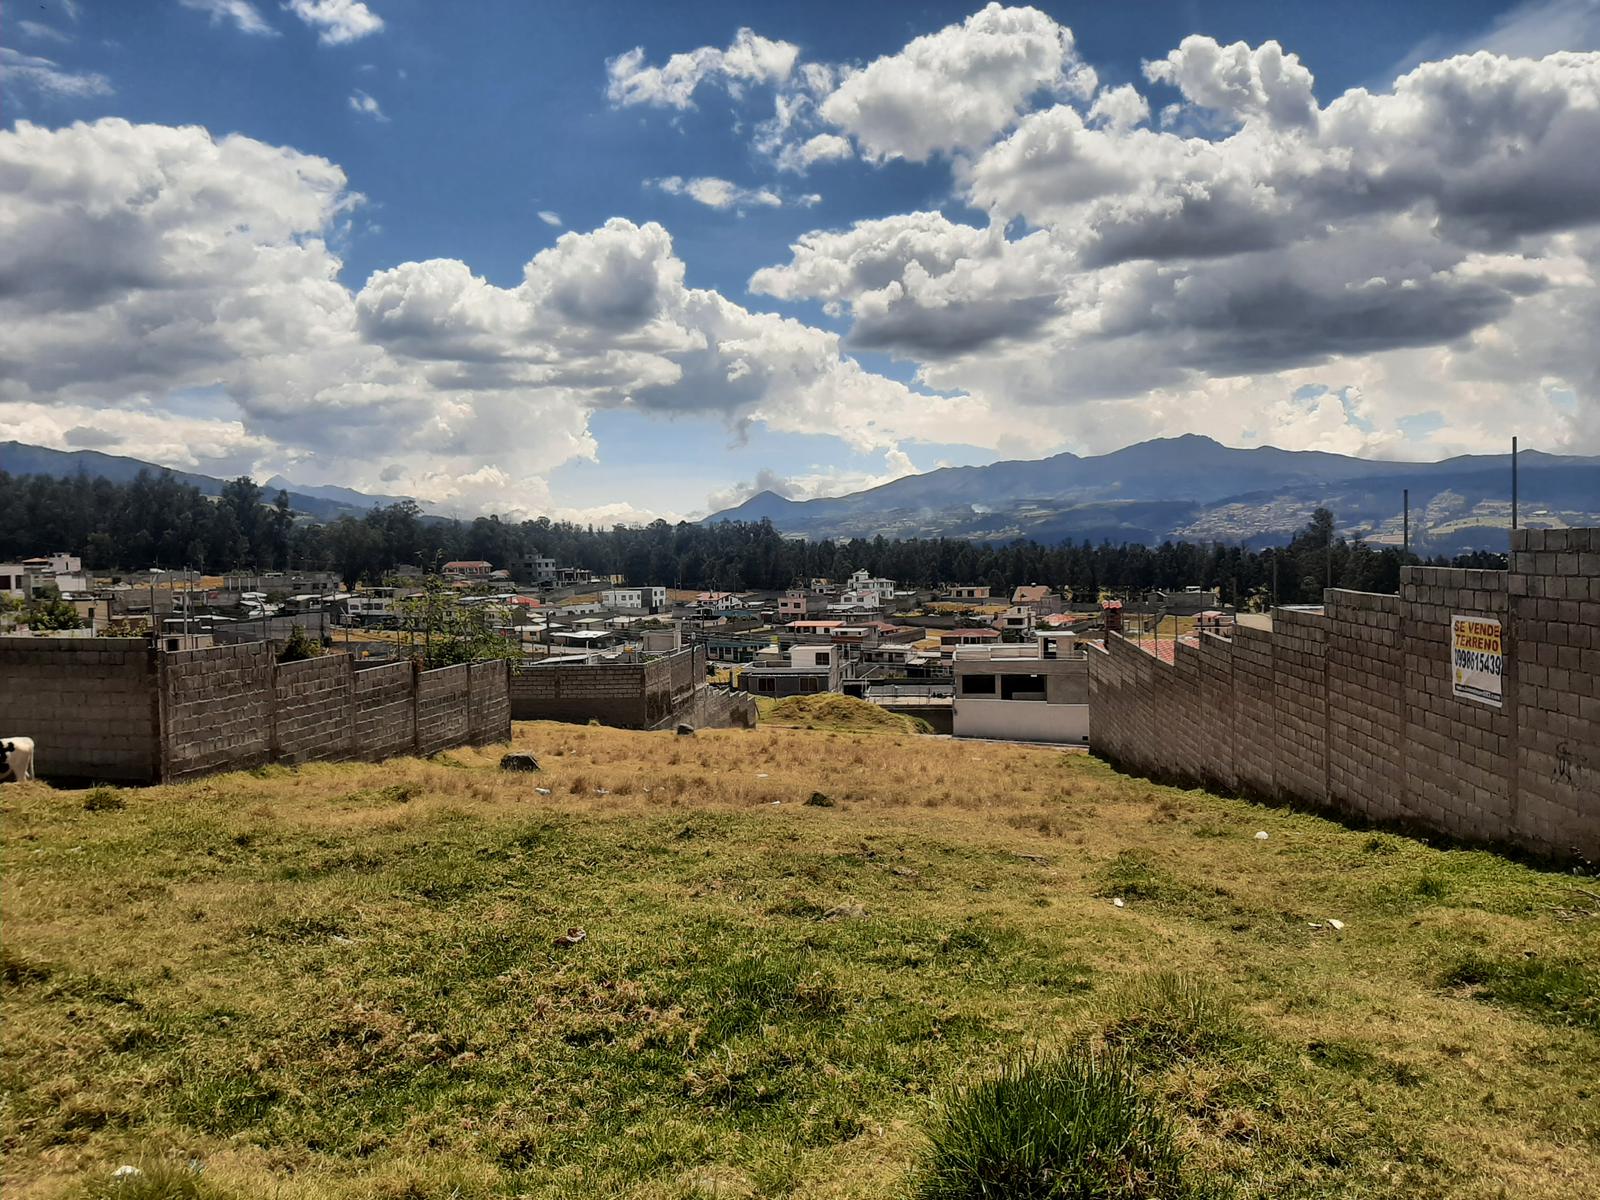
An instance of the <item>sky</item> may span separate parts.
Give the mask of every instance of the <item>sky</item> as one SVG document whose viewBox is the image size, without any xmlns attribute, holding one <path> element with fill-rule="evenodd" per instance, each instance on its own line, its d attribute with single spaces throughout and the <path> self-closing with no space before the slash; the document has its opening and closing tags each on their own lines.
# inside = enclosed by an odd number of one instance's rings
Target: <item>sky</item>
<svg viewBox="0 0 1600 1200">
<path fill-rule="evenodd" d="M 0 0 L 0 439 L 131 455 L 183 469 L 414 496 L 433 511 L 602 522 L 695 518 L 767 489 L 795 498 L 840 494 L 935 466 L 1110 450 L 1151 437 L 1203 432 L 1226 443 L 1429 460 L 1508 446 L 1600 454 L 1600 0 L 1421 3 L 860 4 L 544 3 L 533 0 Z"/>
</svg>

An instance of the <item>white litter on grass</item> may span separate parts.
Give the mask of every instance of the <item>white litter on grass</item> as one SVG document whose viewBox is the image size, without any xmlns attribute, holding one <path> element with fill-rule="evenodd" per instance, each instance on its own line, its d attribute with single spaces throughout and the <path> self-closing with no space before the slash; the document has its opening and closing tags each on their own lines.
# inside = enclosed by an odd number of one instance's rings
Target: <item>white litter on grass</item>
<svg viewBox="0 0 1600 1200">
<path fill-rule="evenodd" d="M 131 1179 L 141 1177 L 144 1173 L 139 1167 L 126 1164 L 119 1167 L 111 1173 L 111 1178 L 117 1180 Z"/>
<path fill-rule="evenodd" d="M 1125 903 L 1123 899 L 1117 896 L 1112 902 L 1115 907 L 1121 908 L 1125 907 Z"/>
<path fill-rule="evenodd" d="M 1257 831 L 1254 835 L 1255 840 L 1259 840 L 1261 841 L 1268 840 L 1269 834 L 1265 831 Z"/>
<path fill-rule="evenodd" d="M 1327 920 L 1327 925 L 1336 931 L 1341 931 L 1345 928 L 1345 924 L 1341 920 L 1331 918 Z"/>
<path fill-rule="evenodd" d="M 756 778 L 763 779 L 769 777 L 769 774 L 765 772 L 760 772 L 756 774 Z"/>
<path fill-rule="evenodd" d="M 536 793 L 545 796 L 551 795 L 551 789 L 543 787 L 536 787 Z"/>
</svg>

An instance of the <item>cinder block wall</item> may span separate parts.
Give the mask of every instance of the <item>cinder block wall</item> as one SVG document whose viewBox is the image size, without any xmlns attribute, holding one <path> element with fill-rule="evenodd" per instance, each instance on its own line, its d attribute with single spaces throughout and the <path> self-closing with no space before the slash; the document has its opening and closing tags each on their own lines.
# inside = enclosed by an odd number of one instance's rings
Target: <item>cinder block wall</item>
<svg viewBox="0 0 1600 1200">
<path fill-rule="evenodd" d="M 1170 666 L 1114 635 L 1090 656 L 1091 748 L 1132 771 L 1273 799 L 1304 802 L 1376 820 L 1401 820 L 1470 840 L 1506 842 L 1544 853 L 1600 859 L 1600 530 L 1517 531 L 1509 572 L 1427 568 L 1405 568 L 1399 597 L 1329 590 L 1323 612 L 1277 609 L 1268 629 L 1241 622 L 1231 641 L 1205 636 L 1199 649 L 1180 645 Z M 1449 657 L 1450 621 L 1456 614 L 1499 619 L 1505 660 L 1501 708 L 1454 697 Z"/>
<path fill-rule="evenodd" d="M 495 660 L 472 664 L 469 671 L 468 740 L 475 746 L 509 741 L 511 736 L 511 718 L 509 694 L 509 661 Z"/>
<path fill-rule="evenodd" d="M 0 734 L 34 737 L 37 771 L 43 775 L 132 782 L 177 780 L 215 771 L 248 768 L 272 761 L 288 763 L 355 758 L 375 760 L 402 754 L 427 754 L 456 745 L 509 741 L 511 733 L 507 662 L 495 661 L 417 674 L 409 662 L 356 671 L 349 655 L 337 654 L 280 665 L 264 642 L 171 653 L 154 652 L 143 639 L 0 638 Z"/>
<path fill-rule="evenodd" d="M 645 729 L 670 721 L 693 702 L 697 692 L 705 688 L 705 647 L 695 645 L 651 661 L 557 665 L 517 664 L 509 678 L 510 716 L 520 720 L 546 720 L 585 722 L 594 719 L 612 726 Z"/>
<path fill-rule="evenodd" d="M 162 779 L 175 780 L 219 770 L 253 767 L 267 762 L 271 756 L 274 694 L 272 648 L 266 642 L 160 654 L 160 677 L 162 722 Z"/>
<path fill-rule="evenodd" d="M 35 768 L 38 774 L 114 781 L 143 782 L 155 779 L 161 766 L 155 654 L 144 639 L 14 638 L 0 638 L 0 737 L 26 736 L 35 740 Z"/>
<path fill-rule="evenodd" d="M 416 753 L 429 755 L 450 747 L 465 744 L 468 740 L 470 726 L 469 707 L 470 669 L 466 663 L 417 673 L 416 679 Z"/>
<path fill-rule="evenodd" d="M 357 757 L 374 761 L 414 752 L 416 745 L 414 666 L 408 660 L 355 671 L 353 677 L 353 705 L 355 709 L 355 740 Z"/>
<path fill-rule="evenodd" d="M 272 754 L 275 761 L 291 764 L 317 760 L 338 760 L 352 757 L 356 751 L 357 710 L 355 706 L 352 660 L 348 654 L 334 654 L 277 665 L 274 674 L 275 685 Z"/>
</svg>

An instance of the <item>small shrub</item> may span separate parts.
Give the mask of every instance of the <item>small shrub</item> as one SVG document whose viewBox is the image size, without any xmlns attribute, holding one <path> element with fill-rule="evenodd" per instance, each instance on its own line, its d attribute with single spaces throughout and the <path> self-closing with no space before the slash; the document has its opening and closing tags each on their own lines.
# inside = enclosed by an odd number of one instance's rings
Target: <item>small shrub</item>
<svg viewBox="0 0 1600 1200">
<path fill-rule="evenodd" d="M 303 626 L 297 624 L 292 627 L 284 646 L 278 651 L 277 658 L 278 663 L 289 663 L 321 656 L 324 652 L 322 645 L 308 634 Z"/>
<path fill-rule="evenodd" d="M 1171 971 L 1160 971 L 1134 977 L 1117 992 L 1111 1003 L 1111 1014 L 1101 1029 L 1104 1040 L 1137 1060 L 1155 1062 L 1228 1055 L 1253 1048 L 1256 1039 L 1231 1001 L 1195 977 Z"/>
<path fill-rule="evenodd" d="M 912 1189 L 917 1200 L 1178 1200 L 1200 1195 L 1186 1177 L 1168 1118 L 1139 1089 L 1124 1058 L 1081 1051 L 1012 1059 L 991 1077 L 946 1097 L 937 1108 L 923 1162 Z"/>
<path fill-rule="evenodd" d="M 102 786 L 92 789 L 85 797 L 83 804 L 84 809 L 89 812 L 116 811 L 124 809 L 127 805 L 116 788 Z"/>
<path fill-rule="evenodd" d="M 1413 890 L 1416 895 L 1424 899 L 1438 901 L 1444 899 L 1448 892 L 1448 883 L 1442 878 L 1435 875 L 1424 875 L 1417 880 L 1413 886 Z"/>
</svg>

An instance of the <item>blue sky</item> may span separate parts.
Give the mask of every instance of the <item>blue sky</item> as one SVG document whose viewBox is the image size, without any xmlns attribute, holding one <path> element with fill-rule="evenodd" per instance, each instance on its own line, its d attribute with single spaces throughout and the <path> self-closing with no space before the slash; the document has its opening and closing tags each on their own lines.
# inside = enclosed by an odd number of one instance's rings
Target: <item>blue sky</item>
<svg viewBox="0 0 1600 1200">
<path fill-rule="evenodd" d="M 1588 181 L 1555 221 L 1500 215 L 1443 234 L 1464 168 L 1445 161 L 1405 204 L 1357 214 L 1331 208 L 1320 233 L 1285 232 L 1283 213 L 1248 212 L 1257 226 L 1223 251 L 1198 245 L 1098 259 L 1084 232 L 1128 225 L 1130 209 L 1168 212 L 1198 186 L 1219 206 L 1235 176 L 1270 153 L 1281 159 L 1255 194 L 1330 164 L 1406 150 L 1376 140 L 1393 122 L 1342 99 L 1352 88 L 1394 96 L 1397 77 L 1482 46 L 1526 66 L 1530 82 L 1582 109 L 1595 75 L 1586 61 L 1555 74 L 1537 64 L 1548 52 L 1593 50 L 1600 21 L 1590 0 L 1497 4 L 1044 4 L 982 16 L 978 4 L 536 3 L 501 0 L 31 0 L 0 11 L 5 129 L 42 135 L 17 141 L 10 160 L 44 174 L 76 154 L 96 172 L 94 195 L 55 204 L 51 251 L 72 262 L 26 255 L 43 297 L 45 275 L 107 277 L 73 299 L 12 299 L 39 320 L 69 310 L 95 345 L 148 345 L 180 320 L 151 297 L 192 291 L 210 319 L 188 354 L 139 350 L 140 369 L 81 366 L 60 321 L 27 360 L 61 363 L 0 393 L 13 427 L 48 442 L 178 459 L 173 465 L 410 491 L 452 510 L 554 511 L 608 518 L 695 514 L 764 484 L 800 496 L 846 489 L 909 470 L 1069 450 L 1097 452 L 1162 432 L 1420 458 L 1482 448 L 1501 435 L 1496 415 L 1517 404 L 1522 425 L 1551 448 L 1593 448 L 1594 363 L 1557 348 L 1511 363 L 1494 338 L 1593 265 Z M 523 289 L 562 294 L 570 279 L 623 292 L 604 272 L 646 256 L 664 308 L 626 329 L 610 313 L 575 332 L 572 316 L 510 318 L 501 311 Z M 1054 199 L 1117 161 L 1115 146 L 1072 167 L 1042 191 L 1005 155 L 1026 133 L 1132 137 L 1117 185 L 1073 201 Z M 1315 293 L 1330 260 L 1421 263 L 1396 290 L 1356 312 Z M 651 70 L 702 49 L 730 55 L 745 28 L 778 67 L 679 75 L 688 92 L 671 97 Z M 210 153 L 193 141 L 162 151 L 160 131 L 199 126 L 211 143 L 236 135 L 264 148 L 248 165 L 201 166 Z M 1134 330 L 1119 304 L 1162 313 L 1186 296 L 1218 296 L 1202 318 L 1172 317 L 1183 336 L 1166 341 L 1157 322 Z M 531 259 L 621 218 L 607 264 L 587 241 L 525 285 Z M 315 210 L 265 234 L 251 214 L 279 186 Z M 1042 72 L 1034 86 L 966 69 L 982 46 Z M 716 335 L 683 312 L 707 292 L 739 309 Z M 188 207 L 151 230 L 139 186 L 182 194 Z M 1263 282 L 1264 245 L 1303 247 L 1298 274 Z M 105 265 L 142 236 L 160 285 Z M 824 137 L 845 147 L 796 170 L 782 155 Z M 1513 115 L 1482 70 L 1454 85 Z M 1147 111 L 1129 122 L 1095 107 L 1102 97 L 1142 98 Z M 1276 306 L 1302 303 L 1316 339 L 1279 325 Z M 1400 286 L 1449 317 L 1430 322 L 1401 312 Z M 465 270 L 382 277 L 403 264 L 453 261 Z M 527 338 L 561 341 L 544 366 L 524 362 Z M 308 156 L 334 173 L 280 172 L 286 156 Z M 1573 182 L 1540 176 L 1518 185 L 1571 195 Z M 1200 185 L 1192 161 L 1199 142 L 1218 148 Z M 973 111 L 960 130 L 936 128 L 946 107 Z M 839 235 L 802 258 L 792 247 L 818 232 Z M 185 245 L 203 247 L 206 270 L 180 263 Z M 58 135 L 80 121 L 96 131 L 86 144 Z M 800 325 L 752 324 L 741 314 L 779 314 Z M 256 311 L 267 288 L 283 288 L 283 307 Z M 1510 130 L 1506 145 L 1532 145 L 1542 130 Z M 938 224 L 862 226 L 935 213 Z M 768 127 L 786 102 L 799 114 L 776 132 Z M 125 139 L 100 122 L 121 117 L 138 131 Z M 1348 222 L 1349 249 L 1335 244 L 1330 223 Z M 709 363 L 683 356 L 722 338 Z M 1487 174 L 1505 147 L 1479 146 Z M 226 285 L 263 272 L 240 299 Z M 114 335 L 96 335 L 93 319 L 117 321 Z M 440 340 L 476 338 L 470 354 Z"/>
</svg>

